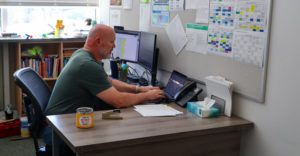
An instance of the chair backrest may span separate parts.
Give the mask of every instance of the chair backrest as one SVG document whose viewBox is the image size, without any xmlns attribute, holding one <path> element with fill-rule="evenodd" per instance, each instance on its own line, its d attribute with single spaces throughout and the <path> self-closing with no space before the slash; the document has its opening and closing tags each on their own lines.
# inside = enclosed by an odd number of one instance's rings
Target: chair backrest
<svg viewBox="0 0 300 156">
<path fill-rule="evenodd" d="M 45 117 L 44 112 L 48 103 L 51 93 L 49 87 L 42 77 L 40 77 L 32 68 L 26 67 L 28 68 L 22 68 L 16 71 L 13 75 L 15 83 L 23 90 L 23 92 L 27 94 L 23 99 L 25 106 L 30 125 L 30 132 L 32 137 L 34 141 L 34 144 L 37 156 L 49 154 L 47 155 L 51 155 L 51 150 L 45 149 L 39 147 L 37 139 L 42 128 L 44 124 L 44 121 Z"/>
<path fill-rule="evenodd" d="M 49 87 L 42 77 L 40 77 L 32 68 L 26 67 L 28 68 L 22 68 L 16 71 L 13 75 L 15 83 L 23 90 L 23 92 L 27 94 L 27 95 L 30 99 L 32 103 L 32 106 L 34 110 L 34 117 L 32 123 L 36 125 L 37 131 L 41 130 L 39 129 L 41 125 L 44 121 L 45 115 L 44 117 L 44 112 L 48 103 L 51 93 Z"/>
<path fill-rule="evenodd" d="M 42 112 L 44 112 L 48 103 L 49 97 L 50 99 L 51 92 L 48 85 L 47 84 L 43 79 L 43 78 L 38 75 L 32 68 L 28 67 L 26 68 L 22 68 L 16 71 L 13 76 L 14 76 L 14 80 L 17 85 L 31 98 L 32 102 L 37 104 L 39 105 Z"/>
</svg>

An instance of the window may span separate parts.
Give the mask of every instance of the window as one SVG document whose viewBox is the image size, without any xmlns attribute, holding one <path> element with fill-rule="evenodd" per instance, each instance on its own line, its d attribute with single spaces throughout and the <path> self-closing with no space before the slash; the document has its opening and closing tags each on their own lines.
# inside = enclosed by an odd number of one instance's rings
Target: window
<svg viewBox="0 0 300 156">
<path fill-rule="evenodd" d="M 91 28 L 86 25 L 85 20 L 89 18 L 93 20 L 98 20 L 98 7 L 25 7 L 20 6 L 16 7 L 9 7 L 3 8 L 1 13 L 2 17 L 2 32 L 12 32 L 17 33 L 20 35 L 28 34 L 36 36 L 41 36 L 42 34 L 49 33 L 54 31 L 57 20 L 63 20 L 64 29 L 64 33 L 70 34 L 75 31 L 84 30 Z M 99 21 L 96 22 L 99 23 Z"/>
</svg>

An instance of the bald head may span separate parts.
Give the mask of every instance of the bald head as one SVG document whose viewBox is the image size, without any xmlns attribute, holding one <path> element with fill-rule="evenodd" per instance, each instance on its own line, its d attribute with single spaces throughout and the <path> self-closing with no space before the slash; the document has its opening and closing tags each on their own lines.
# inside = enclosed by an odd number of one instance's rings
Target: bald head
<svg viewBox="0 0 300 156">
<path fill-rule="evenodd" d="M 110 27 L 102 24 L 96 24 L 96 25 L 92 27 L 87 38 L 86 42 L 84 46 L 84 49 L 90 52 L 94 55 L 95 59 L 99 61 L 103 59 L 110 58 L 112 49 L 115 47 L 114 42 L 115 38 L 115 34 L 114 30 Z"/>
<path fill-rule="evenodd" d="M 100 36 L 100 38 L 101 38 L 106 35 L 110 35 L 114 33 L 114 31 L 111 27 L 101 24 L 95 24 L 97 25 L 93 26 L 89 32 L 88 38 L 94 38 L 98 36 Z"/>
</svg>

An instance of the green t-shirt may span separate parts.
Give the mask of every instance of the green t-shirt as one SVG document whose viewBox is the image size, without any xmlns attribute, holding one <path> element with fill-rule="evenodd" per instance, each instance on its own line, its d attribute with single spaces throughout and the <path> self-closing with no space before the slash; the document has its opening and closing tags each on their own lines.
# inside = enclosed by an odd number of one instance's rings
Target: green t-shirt
<svg viewBox="0 0 300 156">
<path fill-rule="evenodd" d="M 89 106 L 92 107 L 95 103 L 96 95 L 100 92 L 104 91 L 112 86 L 108 79 L 105 71 L 101 62 L 97 62 L 91 53 L 83 49 L 79 49 L 74 53 L 60 74 L 56 82 L 44 114 L 49 115 L 70 113 L 75 113 L 78 107 L 85 107 Z M 99 101 L 104 103 L 103 101 L 99 100 Z"/>
</svg>

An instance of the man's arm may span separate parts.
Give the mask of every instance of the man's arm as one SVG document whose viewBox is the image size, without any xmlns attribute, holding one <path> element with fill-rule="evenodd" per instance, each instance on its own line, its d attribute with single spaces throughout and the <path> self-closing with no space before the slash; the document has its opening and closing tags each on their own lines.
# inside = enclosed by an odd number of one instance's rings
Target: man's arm
<svg viewBox="0 0 300 156">
<path fill-rule="evenodd" d="M 146 92 L 136 94 L 124 92 L 119 92 L 116 88 L 112 87 L 109 88 L 97 94 L 97 97 L 101 99 L 107 103 L 112 105 L 118 108 L 122 107 L 126 107 L 135 105 L 147 100 L 153 100 L 164 97 L 164 94 L 162 90 L 158 89 L 153 89 Z"/>
<path fill-rule="evenodd" d="M 115 89 L 116 89 L 120 92 L 123 92 L 136 93 L 136 85 L 131 85 L 121 81 L 113 79 L 109 77 L 108 78 L 108 79 Z M 150 90 L 157 89 L 159 89 L 159 87 L 146 87 L 140 86 L 137 91 L 140 92 L 146 92 Z"/>
<path fill-rule="evenodd" d="M 112 85 L 116 89 L 120 92 L 124 92 L 135 93 L 136 86 L 135 85 L 131 85 L 121 81 L 113 79 L 109 77 L 108 78 L 108 79 Z"/>
</svg>

